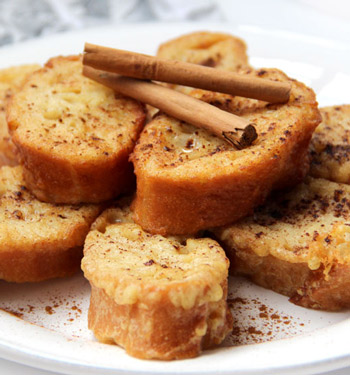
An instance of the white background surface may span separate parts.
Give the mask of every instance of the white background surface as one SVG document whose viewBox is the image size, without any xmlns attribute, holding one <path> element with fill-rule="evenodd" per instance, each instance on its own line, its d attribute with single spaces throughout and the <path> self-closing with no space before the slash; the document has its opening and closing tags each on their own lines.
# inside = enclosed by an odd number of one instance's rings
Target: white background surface
<svg viewBox="0 0 350 375">
<path fill-rule="evenodd" d="M 268 0 L 262 1 L 246 0 L 241 2 L 222 0 L 217 2 L 222 18 L 229 21 L 233 25 L 243 25 L 268 31 L 266 35 L 268 41 L 268 33 L 274 34 L 283 33 L 288 37 L 288 33 L 295 33 L 312 37 L 320 37 L 350 44 L 350 6 L 350 2 L 338 0 L 328 1 L 314 1 L 310 0 L 300 1 L 277 1 Z M 0 359 L 0 375 L 33 375 L 46 375 L 50 373 Z M 333 81 L 334 90 L 338 92 L 342 87 L 346 87 L 339 97 L 343 98 L 342 102 L 350 103 L 349 85 L 345 84 L 343 75 Z M 324 105 L 338 104 L 332 95 L 327 97 L 327 90 L 322 99 Z M 312 75 L 317 76 L 317 71 L 313 69 L 312 65 L 306 65 L 305 81 Z M 329 375 L 350 374 L 350 368 L 325 373 Z M 350 55 L 344 52 L 342 64 L 350 65 Z M 313 82 L 322 86 L 322 82 L 315 77 Z M 259 66 L 259 57 L 252 64 Z M 280 51 L 275 51 L 276 59 Z M 39 58 L 41 52 L 36 50 Z M 303 51 L 307 56 L 308 51 Z M 295 66 L 288 69 L 295 69 Z M 1 65 L 5 61 L 0 61 Z M 331 59 L 332 55 L 327 57 Z"/>
</svg>

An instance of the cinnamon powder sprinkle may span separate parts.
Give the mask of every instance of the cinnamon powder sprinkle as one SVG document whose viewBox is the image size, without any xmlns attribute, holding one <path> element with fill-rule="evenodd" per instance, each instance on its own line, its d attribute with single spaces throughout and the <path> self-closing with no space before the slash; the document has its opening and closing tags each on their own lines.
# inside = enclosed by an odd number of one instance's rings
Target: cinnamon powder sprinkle
<svg viewBox="0 0 350 375">
<path fill-rule="evenodd" d="M 229 296 L 228 303 L 235 321 L 233 330 L 224 342 L 222 346 L 228 347 L 242 345 L 257 343 L 261 343 L 278 339 L 297 335 L 302 333 L 305 325 L 299 318 L 280 313 L 273 308 L 264 303 L 257 298 L 252 299 L 239 297 L 233 297 Z"/>
<path fill-rule="evenodd" d="M 45 309 L 46 313 L 51 315 L 55 313 L 55 312 L 51 306 L 46 306 Z"/>
</svg>

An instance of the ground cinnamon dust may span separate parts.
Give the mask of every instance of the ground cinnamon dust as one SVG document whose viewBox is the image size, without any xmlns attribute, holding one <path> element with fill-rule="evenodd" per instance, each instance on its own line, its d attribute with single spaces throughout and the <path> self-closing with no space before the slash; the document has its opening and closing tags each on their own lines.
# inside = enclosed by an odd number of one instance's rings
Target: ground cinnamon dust
<svg viewBox="0 0 350 375">
<path fill-rule="evenodd" d="M 281 314 L 273 308 L 268 306 L 257 298 L 247 299 L 249 298 L 236 297 L 234 298 L 228 298 L 228 303 L 231 309 L 233 317 L 235 321 L 233 331 L 226 339 L 222 345 L 226 347 L 265 342 L 286 337 L 290 337 L 304 332 L 302 328 L 305 324 L 299 319 L 286 314 Z"/>
</svg>

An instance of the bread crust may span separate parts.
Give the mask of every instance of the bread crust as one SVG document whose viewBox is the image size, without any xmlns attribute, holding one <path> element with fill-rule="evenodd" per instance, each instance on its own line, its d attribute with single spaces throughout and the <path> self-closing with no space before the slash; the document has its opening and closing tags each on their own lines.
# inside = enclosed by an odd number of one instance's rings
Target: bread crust
<svg viewBox="0 0 350 375">
<path fill-rule="evenodd" d="M 81 71 L 81 58 L 76 56 L 52 58 L 41 70 L 33 73 L 20 92 L 14 96 L 8 109 L 8 122 L 13 141 L 18 149 L 21 163 L 24 169 L 24 177 L 28 187 L 38 199 L 49 202 L 77 204 L 83 202 L 100 202 L 108 200 L 132 188 L 134 183 L 132 166 L 128 161 L 128 156 L 132 149 L 145 120 L 145 109 L 143 105 L 131 99 L 116 95 L 110 90 L 82 76 Z"/>
<path fill-rule="evenodd" d="M 350 282 L 349 265 L 343 265 L 335 262 L 325 279 L 323 267 L 318 270 L 310 270 L 306 262 L 302 263 L 291 263 L 282 259 L 269 255 L 262 257 L 253 252 L 250 248 L 232 248 L 230 244 L 224 246 L 232 265 L 231 274 L 246 276 L 258 285 L 289 297 L 289 301 L 297 305 L 318 310 L 337 311 L 350 308 Z"/>
<path fill-rule="evenodd" d="M 118 344 L 126 349 L 127 353 L 138 358 L 167 360 L 190 358 L 196 356 L 203 350 L 220 344 L 232 328 L 232 317 L 226 302 L 228 261 L 223 251 L 216 242 L 210 239 L 185 239 L 167 238 L 148 234 L 132 221 L 129 209 L 125 207 L 106 210 L 96 221 L 85 242 L 82 266 L 85 276 L 90 282 L 92 289 L 88 318 L 90 327 L 99 341 Z"/>
<path fill-rule="evenodd" d="M 27 282 L 38 282 L 50 279 L 68 277 L 79 271 L 81 261 L 83 254 L 83 245 L 71 248 L 60 248 L 55 244 L 49 244 L 35 250 L 11 247 L 6 250 L 0 249 L 0 279 L 10 282 L 22 283 Z"/>
<path fill-rule="evenodd" d="M 28 75 L 41 67 L 38 65 L 21 65 L 0 70 L 0 166 L 7 165 L 13 166 L 18 164 L 16 154 L 16 149 L 10 138 L 6 118 L 6 109 L 9 101 L 13 94 L 18 91 L 25 81 Z"/>
<path fill-rule="evenodd" d="M 228 143 L 209 134 L 165 115 L 156 116 L 145 128 L 131 157 L 137 178 L 137 195 L 133 205 L 135 221 L 148 231 L 164 235 L 194 233 L 202 229 L 224 225 L 237 220 L 251 213 L 254 207 L 262 203 L 271 190 L 295 185 L 302 180 L 308 169 L 308 147 L 312 133 L 320 121 L 320 116 L 313 91 L 297 81 L 289 79 L 285 74 L 275 69 L 263 69 L 255 71 L 248 69 L 243 74 L 283 81 L 291 81 L 292 87 L 290 102 L 282 105 L 273 105 L 254 100 L 195 90 L 190 94 L 255 123 L 259 134 L 258 139 L 251 147 L 238 151 L 233 149 Z"/>
<path fill-rule="evenodd" d="M 350 105 L 339 105 L 329 107 L 321 108 L 322 122 L 317 128 L 314 133 L 310 144 L 311 161 L 310 170 L 310 175 L 314 177 L 323 178 L 333 181 L 350 184 Z"/>
<path fill-rule="evenodd" d="M 79 270 L 83 244 L 91 224 L 102 208 L 97 205 L 61 206 L 40 202 L 28 191 L 23 180 L 21 167 L 9 167 L 5 166 L 0 169 L 0 279 L 12 282 L 36 282 L 52 278 L 68 276 Z"/>
<path fill-rule="evenodd" d="M 191 358 L 198 356 L 202 350 L 213 348 L 220 344 L 229 331 L 232 319 L 230 312 L 226 310 L 227 317 L 219 317 L 227 320 L 226 325 L 221 327 L 221 332 L 215 332 L 215 337 L 205 336 L 200 335 L 207 325 L 210 308 L 207 304 L 189 309 L 175 309 L 168 299 L 160 300 L 156 306 L 126 305 L 119 305 L 102 290 L 92 285 L 89 311 L 88 315 L 89 327 L 99 341 L 109 344 L 117 344 L 123 347 L 129 355 L 143 359 L 152 359 L 171 360 Z"/>
<path fill-rule="evenodd" d="M 290 297 L 291 302 L 309 308 L 333 311 L 350 307 L 350 255 L 349 251 L 350 197 L 350 186 L 343 184 L 338 184 L 322 179 L 308 178 L 306 182 L 300 185 L 290 192 L 272 197 L 263 208 L 255 211 L 254 215 L 225 228 L 218 229 L 213 232 L 225 249 L 231 263 L 231 272 L 235 274 L 246 275 L 259 285 Z"/>
</svg>

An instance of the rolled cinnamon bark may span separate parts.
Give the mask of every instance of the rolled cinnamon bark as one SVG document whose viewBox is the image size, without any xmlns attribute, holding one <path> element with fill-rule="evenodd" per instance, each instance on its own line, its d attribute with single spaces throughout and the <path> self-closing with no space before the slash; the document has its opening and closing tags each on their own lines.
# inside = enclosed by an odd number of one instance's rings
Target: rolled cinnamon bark
<svg viewBox="0 0 350 375">
<path fill-rule="evenodd" d="M 238 149 L 248 147 L 257 137 L 256 128 L 246 120 L 202 101 L 163 86 L 150 82 L 132 78 L 121 76 L 117 74 L 105 72 L 84 65 L 83 72 L 84 75 L 122 94 L 151 105 L 176 118 L 187 122 L 197 127 L 203 128 L 224 139 Z"/>
<path fill-rule="evenodd" d="M 266 79 L 254 77 L 249 77 L 240 74 L 184 62 L 159 58 L 147 55 L 90 44 L 86 42 L 83 59 L 83 64 L 97 69 L 116 73 L 135 78 L 153 80 L 188 86 L 261 100 L 273 103 L 281 103 L 289 101 L 291 87 L 290 83 L 273 81 Z"/>
</svg>

